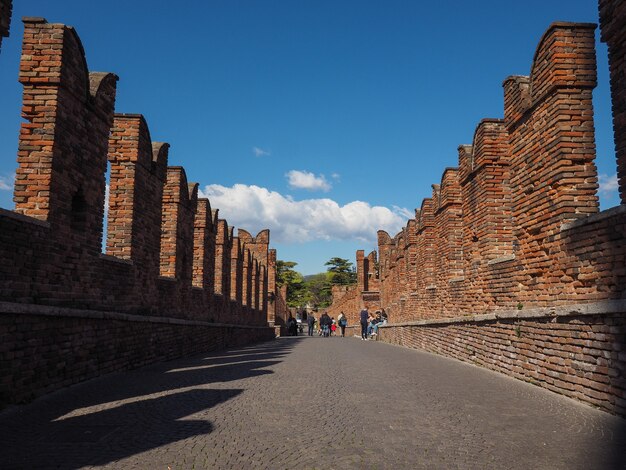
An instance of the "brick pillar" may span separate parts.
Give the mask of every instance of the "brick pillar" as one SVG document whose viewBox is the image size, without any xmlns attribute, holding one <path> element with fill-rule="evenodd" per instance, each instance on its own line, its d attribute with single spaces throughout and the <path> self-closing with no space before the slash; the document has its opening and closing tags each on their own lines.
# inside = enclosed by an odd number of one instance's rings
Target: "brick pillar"
<svg viewBox="0 0 626 470">
<path fill-rule="evenodd" d="M 435 215 L 436 249 L 435 265 L 436 269 L 435 275 L 438 298 L 441 303 L 441 313 L 446 315 L 450 313 L 454 316 L 459 313 L 456 310 L 456 302 L 461 297 L 458 287 L 463 275 L 463 235 L 461 189 L 459 182 L 459 173 L 457 168 L 448 168 L 443 172 L 439 194 L 439 199 Z"/>
<path fill-rule="evenodd" d="M 249 249 L 244 246 L 242 253 L 242 258 L 243 272 L 242 276 L 243 282 L 242 297 L 243 299 L 242 304 L 249 308 L 252 308 L 252 297 L 253 293 L 252 278 L 252 255 Z"/>
<path fill-rule="evenodd" d="M 193 253 L 194 257 L 193 268 L 193 286 L 203 288 L 207 296 L 212 297 L 214 290 L 216 228 L 213 224 L 213 216 L 209 200 L 203 198 L 198 200 L 196 216 L 194 222 L 194 249 Z"/>
<path fill-rule="evenodd" d="M 366 259 L 367 263 L 367 274 L 368 286 L 369 290 L 375 291 L 379 291 L 380 288 L 377 270 L 377 256 L 376 251 L 372 251 Z"/>
<path fill-rule="evenodd" d="M 267 302 L 267 320 L 269 325 L 272 326 L 276 320 L 276 301 L 277 297 L 276 274 L 276 261 L 277 255 L 275 249 L 270 249 L 268 253 L 267 282 L 268 301 Z"/>
<path fill-rule="evenodd" d="M 483 311 L 501 300 L 497 298 L 502 289 L 489 279 L 492 264 L 513 256 L 515 243 L 513 237 L 511 177 L 510 170 L 509 135 L 504 121 L 496 119 L 483 119 L 476 128 L 472 146 L 459 146 L 459 177 L 461 182 L 463 223 L 464 291 L 462 304 L 471 311 Z M 508 102 L 509 112 L 521 118 L 522 112 L 520 106 L 528 103 L 527 92 L 527 81 L 521 77 L 512 77 L 516 83 L 517 97 L 516 103 Z"/>
<path fill-rule="evenodd" d="M 417 277 L 417 299 L 419 299 L 420 310 L 418 314 L 427 316 L 433 314 L 430 305 L 435 302 L 436 296 L 436 272 L 435 259 L 436 255 L 435 251 L 436 247 L 434 225 L 434 208 L 435 204 L 432 198 L 428 198 L 423 200 L 419 214 L 418 227 L 418 236 L 416 250 L 416 260 L 418 272 Z"/>
<path fill-rule="evenodd" d="M 358 295 L 367 290 L 367 286 L 366 273 L 364 262 L 364 250 L 356 250 L 356 260 L 357 282 L 357 289 Z"/>
<path fill-rule="evenodd" d="M 595 165 L 595 142 L 592 99 L 592 91 L 596 84 L 595 40 L 594 36 L 595 24 L 554 23 L 547 30 L 537 48 L 529 79 L 510 78 L 504 82 L 505 109 L 505 123 L 509 136 L 514 237 L 519 241 L 517 276 L 524 276 L 524 290 L 517 299 L 525 304 L 536 301 L 536 291 L 545 292 L 545 298 L 556 298 L 562 293 L 557 284 L 550 282 L 550 274 L 558 268 L 551 253 L 558 248 L 555 244 L 562 224 L 598 212 L 597 173 Z"/>
<path fill-rule="evenodd" d="M 626 204 L 626 25 L 626 3 L 622 0 L 599 0 L 601 35 L 601 40 L 607 44 L 608 48 L 610 75 L 613 117 L 614 137 L 617 161 L 617 173 L 619 185 L 619 190 L 622 204 Z"/>
<path fill-rule="evenodd" d="M 242 248 L 240 240 L 238 237 L 233 237 L 230 258 L 231 265 L 230 274 L 230 298 L 241 306 L 243 303 L 243 271 Z"/>
<path fill-rule="evenodd" d="M 111 165 L 106 253 L 115 257 L 132 260 L 136 285 L 141 286 L 136 295 L 141 297 L 140 304 L 144 306 L 154 304 L 157 297 L 155 290 L 156 286 L 155 282 L 160 272 L 161 210 L 163 189 L 166 177 L 169 144 L 163 143 L 152 143 L 147 125 L 142 115 L 116 114 L 109 138 L 108 158 Z"/>
<path fill-rule="evenodd" d="M 254 237 L 247 231 L 242 229 L 238 229 L 238 236 L 244 246 L 250 250 L 252 255 L 258 262 L 261 266 L 265 266 L 266 270 L 269 263 L 269 253 L 270 231 L 267 229 L 262 230 Z M 268 304 L 267 300 L 268 292 L 264 291 L 260 293 L 261 297 L 259 301 L 260 303 L 259 309 L 263 311 L 266 316 L 268 315 L 267 310 Z"/>
<path fill-rule="evenodd" d="M 258 324 L 266 324 L 267 320 L 267 278 L 267 273 L 266 266 L 259 264 L 259 274 L 258 281 L 259 289 L 258 293 L 259 303 L 259 311 L 257 319 Z"/>
<path fill-rule="evenodd" d="M 61 24 L 50 24 L 41 18 L 24 18 L 25 29 L 19 79 L 24 88 L 22 116 L 27 122 L 22 123 L 20 131 L 14 200 L 16 205 L 16 212 L 48 222 L 56 233 L 74 247 L 69 256 L 76 257 L 76 247 L 80 246 L 83 252 L 96 257 L 101 251 L 108 139 L 112 123 L 117 78 L 114 74 L 88 73 L 82 45 L 74 29 Z"/>
<path fill-rule="evenodd" d="M 227 222 L 222 219 L 218 219 L 216 238 L 215 263 L 215 279 L 214 290 L 216 294 L 220 294 L 226 298 L 230 298 L 230 292 L 229 287 L 230 283 L 231 243 L 229 236 L 229 228 Z M 227 271 L 228 276 L 224 275 Z"/>
<path fill-rule="evenodd" d="M 386 231 L 380 230 L 377 233 L 377 241 L 379 257 L 379 271 L 380 289 L 381 307 L 389 310 L 390 294 L 391 289 L 389 273 L 390 265 L 390 254 L 392 245 L 392 241 L 389 235 Z"/>
<path fill-rule="evenodd" d="M 435 270 L 435 251 L 434 214 L 434 202 L 432 198 L 423 199 L 419 214 L 418 227 L 417 255 L 418 277 L 418 288 L 422 291 L 427 288 L 433 287 L 436 281 Z"/>
<path fill-rule="evenodd" d="M 250 290 L 251 300 L 250 305 L 251 309 L 255 314 L 259 311 L 260 307 L 259 296 L 259 264 L 256 259 L 252 259 Z"/>
<path fill-rule="evenodd" d="M 166 183 L 163 192 L 163 200 L 161 232 L 161 255 L 160 272 L 161 276 L 175 278 L 181 281 L 181 286 L 190 287 L 193 275 L 193 256 L 194 222 L 197 205 L 197 198 L 198 184 L 188 184 L 184 169 L 180 167 L 168 167 Z"/>
</svg>

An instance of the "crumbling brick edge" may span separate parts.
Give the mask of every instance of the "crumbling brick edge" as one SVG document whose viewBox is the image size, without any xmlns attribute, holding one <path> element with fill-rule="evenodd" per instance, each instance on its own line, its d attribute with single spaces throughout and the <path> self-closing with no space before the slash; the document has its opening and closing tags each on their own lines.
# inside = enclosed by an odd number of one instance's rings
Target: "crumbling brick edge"
<svg viewBox="0 0 626 470">
<path fill-rule="evenodd" d="M 626 313 L 626 299 L 619 299 L 617 300 L 608 300 L 589 303 L 551 307 L 514 310 L 509 309 L 486 314 L 468 315 L 460 317 L 422 320 L 409 322 L 395 323 L 380 326 L 379 329 L 386 328 L 414 326 L 424 326 L 443 325 L 465 323 L 475 323 L 507 319 L 521 320 L 526 319 L 554 318 L 593 315 L 604 315 L 620 313 Z"/>
</svg>

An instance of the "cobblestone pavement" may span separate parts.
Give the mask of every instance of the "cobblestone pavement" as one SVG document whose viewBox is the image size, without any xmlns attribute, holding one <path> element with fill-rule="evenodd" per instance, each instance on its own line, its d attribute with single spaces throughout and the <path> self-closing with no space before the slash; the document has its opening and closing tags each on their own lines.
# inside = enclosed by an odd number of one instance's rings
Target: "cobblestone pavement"
<svg viewBox="0 0 626 470">
<path fill-rule="evenodd" d="M 29 404 L 0 412 L 0 469 L 10 468 L 219 469 L 570 469 L 604 469 L 625 468 L 626 439 L 624 420 L 496 373 L 431 354 L 353 338 L 294 337 L 151 366 L 136 371 L 114 374 L 48 395 Z"/>
</svg>

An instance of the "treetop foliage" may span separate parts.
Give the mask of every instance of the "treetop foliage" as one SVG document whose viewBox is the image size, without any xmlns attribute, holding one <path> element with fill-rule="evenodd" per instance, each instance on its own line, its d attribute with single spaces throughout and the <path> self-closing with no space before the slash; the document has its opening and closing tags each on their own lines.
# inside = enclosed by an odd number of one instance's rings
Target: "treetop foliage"
<svg viewBox="0 0 626 470">
<path fill-rule="evenodd" d="M 277 272 L 277 286 L 287 285 L 287 305 L 292 308 L 303 308 L 307 306 L 315 308 L 326 308 L 332 303 L 332 285 L 349 285 L 356 284 L 356 273 L 352 262 L 338 257 L 334 257 L 324 264 L 329 267 L 325 273 L 320 273 L 305 277 L 294 269 L 297 265 L 297 262 L 277 260 L 276 266 Z"/>
</svg>

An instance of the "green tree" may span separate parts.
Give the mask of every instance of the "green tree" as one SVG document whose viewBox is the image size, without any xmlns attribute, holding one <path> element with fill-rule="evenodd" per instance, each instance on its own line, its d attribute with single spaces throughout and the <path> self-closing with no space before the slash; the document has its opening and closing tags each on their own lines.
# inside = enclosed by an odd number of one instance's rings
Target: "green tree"
<svg viewBox="0 0 626 470">
<path fill-rule="evenodd" d="M 352 262 L 338 257 L 334 257 L 324 264 L 329 267 L 327 269 L 330 279 L 330 283 L 334 285 L 352 285 L 357 283 L 357 275 Z"/>
<path fill-rule="evenodd" d="M 297 264 L 297 262 L 277 260 L 276 265 L 276 281 L 278 286 L 281 287 L 287 284 L 287 297 L 286 301 L 288 306 L 294 308 L 302 307 L 307 303 L 310 296 L 302 274 L 293 269 Z"/>
<path fill-rule="evenodd" d="M 332 287 L 328 273 L 320 273 L 311 276 L 307 276 L 306 287 L 308 291 L 310 302 L 314 308 L 326 308 L 332 303 Z"/>
</svg>

